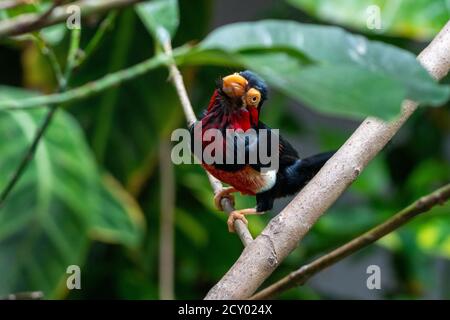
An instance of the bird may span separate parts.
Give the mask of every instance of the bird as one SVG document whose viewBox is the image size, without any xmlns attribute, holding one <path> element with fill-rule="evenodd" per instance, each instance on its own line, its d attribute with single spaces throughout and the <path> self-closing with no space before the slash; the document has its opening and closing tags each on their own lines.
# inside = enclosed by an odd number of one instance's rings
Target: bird
<svg viewBox="0 0 450 320">
<path fill-rule="evenodd" d="M 268 100 L 268 86 L 260 76 L 250 70 L 244 70 L 221 78 L 216 82 L 216 86 L 209 103 L 201 118 L 190 126 L 191 144 L 191 152 L 201 160 L 201 164 L 207 172 L 222 182 L 230 186 L 214 195 L 214 203 L 219 210 L 223 211 L 221 200 L 226 197 L 234 204 L 234 193 L 240 192 L 242 194 L 256 197 L 256 207 L 235 210 L 230 213 L 227 222 L 229 232 L 235 232 L 234 222 L 237 218 L 248 224 L 245 215 L 262 214 L 271 210 L 276 199 L 295 194 L 301 190 L 333 155 L 336 151 L 331 151 L 318 154 L 302 159 L 292 145 L 277 132 L 259 120 L 263 104 Z M 237 149 L 235 143 L 231 149 L 226 147 L 229 140 L 224 139 L 220 142 L 224 149 L 223 154 L 217 158 L 221 161 L 206 161 L 202 159 L 203 153 L 214 140 L 204 138 L 205 132 L 210 129 L 215 129 L 223 135 L 229 130 L 234 130 L 242 132 L 253 130 L 257 134 L 251 139 L 246 141 L 244 149 Z M 272 169 L 267 164 L 263 164 L 259 157 L 254 161 L 249 161 L 248 153 L 261 147 L 261 130 L 266 130 L 269 144 L 273 141 L 278 141 L 278 145 L 274 154 L 270 152 L 269 147 L 263 146 L 269 155 L 276 157 L 278 166 Z M 239 156 L 238 152 L 245 152 L 244 161 L 236 161 Z M 231 161 L 225 161 L 226 153 L 231 153 Z M 195 149 L 194 143 L 200 144 L 200 148 Z"/>
</svg>

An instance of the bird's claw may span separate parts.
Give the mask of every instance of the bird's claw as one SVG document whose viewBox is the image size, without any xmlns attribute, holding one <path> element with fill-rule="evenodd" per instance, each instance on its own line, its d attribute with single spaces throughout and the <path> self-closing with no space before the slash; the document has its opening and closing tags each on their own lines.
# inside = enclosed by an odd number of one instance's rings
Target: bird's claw
<svg viewBox="0 0 450 320">
<path fill-rule="evenodd" d="M 246 219 L 244 214 L 240 213 L 238 209 L 237 211 L 233 211 L 230 213 L 227 221 L 228 227 L 229 232 L 233 233 L 235 232 L 234 223 L 235 220 L 238 219 L 242 221 L 247 225 L 248 225 L 248 220 Z"/>
<path fill-rule="evenodd" d="M 264 214 L 263 213 L 265 212 L 261 212 L 257 211 L 257 208 L 246 208 L 248 209 L 235 210 L 230 213 L 229 217 L 227 222 L 229 231 L 231 232 L 235 232 L 234 223 L 235 220 L 238 219 L 242 220 L 248 226 L 248 222 L 244 215 L 246 215 Z"/>
<path fill-rule="evenodd" d="M 227 200 L 228 198 L 231 203 L 233 207 L 235 204 L 235 199 L 233 194 L 231 194 L 231 192 L 235 192 L 234 189 L 235 188 L 224 188 L 214 196 L 214 200 L 215 206 L 218 210 L 223 211 L 224 211 L 224 209 L 222 205 L 222 199 L 226 198 Z"/>
</svg>

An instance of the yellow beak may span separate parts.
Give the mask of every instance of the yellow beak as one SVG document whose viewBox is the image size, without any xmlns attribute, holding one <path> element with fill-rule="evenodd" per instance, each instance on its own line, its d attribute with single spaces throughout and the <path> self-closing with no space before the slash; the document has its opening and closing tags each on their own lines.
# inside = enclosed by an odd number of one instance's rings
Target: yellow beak
<svg viewBox="0 0 450 320">
<path fill-rule="evenodd" d="M 246 79 L 237 73 L 230 75 L 223 78 L 223 85 L 222 90 L 223 90 L 225 94 L 232 98 L 240 98 L 245 94 L 248 83 Z"/>
</svg>

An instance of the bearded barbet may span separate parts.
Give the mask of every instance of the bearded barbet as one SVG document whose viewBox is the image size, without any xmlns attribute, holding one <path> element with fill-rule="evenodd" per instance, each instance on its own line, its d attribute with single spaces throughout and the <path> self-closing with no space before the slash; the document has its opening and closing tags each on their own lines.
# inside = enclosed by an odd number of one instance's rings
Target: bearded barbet
<svg viewBox="0 0 450 320">
<path fill-rule="evenodd" d="M 263 103 L 267 100 L 267 86 L 261 78 L 251 71 L 242 71 L 225 77 L 219 80 L 210 101 L 209 105 L 202 118 L 191 126 L 191 150 L 201 161 L 204 168 L 213 176 L 230 186 L 215 195 L 214 200 L 216 206 L 219 210 L 223 210 L 221 202 L 222 198 L 229 198 L 234 205 L 233 193 L 238 192 L 256 197 L 256 208 L 236 210 L 230 213 L 227 223 L 230 232 L 234 232 L 234 219 L 240 219 L 247 224 L 246 214 L 261 214 L 272 209 L 275 199 L 295 194 L 305 186 L 335 152 L 331 151 L 305 158 L 300 158 L 296 150 L 283 137 L 260 121 L 259 117 Z M 230 139 L 226 138 L 227 129 L 239 132 L 246 132 L 253 128 L 256 134 L 244 141 L 244 148 L 239 148 L 236 139 L 240 139 L 238 134 L 233 137 L 235 143 L 230 144 Z M 215 147 L 223 147 L 221 155 L 213 158 L 217 161 L 204 161 L 204 151 L 212 143 L 216 143 Z M 266 154 L 272 159 L 276 158 L 277 167 L 272 168 L 271 164 L 263 163 L 258 152 L 259 148 L 265 148 Z M 203 135 L 209 129 L 215 129 L 224 136 L 218 146 L 216 139 L 207 138 Z M 261 131 L 266 130 L 265 146 L 261 144 Z M 271 142 L 277 142 L 276 151 L 272 153 Z M 250 155 L 251 151 L 257 154 L 255 161 Z M 195 143 L 199 144 L 201 148 L 194 148 Z M 216 156 L 216 148 L 211 156 Z M 228 144 L 232 145 L 231 149 Z"/>
</svg>

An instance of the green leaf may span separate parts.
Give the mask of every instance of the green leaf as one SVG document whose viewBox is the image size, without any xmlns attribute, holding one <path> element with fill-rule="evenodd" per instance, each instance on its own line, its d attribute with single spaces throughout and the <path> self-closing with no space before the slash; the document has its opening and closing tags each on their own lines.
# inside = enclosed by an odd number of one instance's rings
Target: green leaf
<svg viewBox="0 0 450 320">
<path fill-rule="evenodd" d="M 178 0 L 154 0 L 142 3 L 135 6 L 137 12 L 141 20 L 149 32 L 161 43 L 168 41 L 175 33 L 179 24 Z"/>
<path fill-rule="evenodd" d="M 180 231 L 186 235 L 186 237 L 190 239 L 196 247 L 205 247 L 207 243 L 208 239 L 208 232 L 205 227 L 201 224 L 189 213 L 182 209 L 177 209 L 175 222 L 177 227 Z"/>
<path fill-rule="evenodd" d="M 296 63 L 296 60 L 283 53 L 270 53 L 244 57 L 245 65 L 256 71 L 266 79 L 269 84 L 288 95 L 315 107 L 318 111 L 350 117 L 364 117 L 368 115 L 372 115 L 384 118 L 393 118 L 397 113 L 400 105 L 405 96 L 405 92 L 400 83 L 378 72 L 372 72 L 355 66 L 339 65 L 308 66 L 304 67 Z M 276 68 L 267 66 L 277 66 Z"/>
<path fill-rule="evenodd" d="M 450 8 L 447 0 L 398 0 L 394 1 L 384 0 L 287 0 L 290 4 L 320 19 L 330 22 L 358 29 L 364 32 L 374 32 L 389 35 L 406 37 L 421 40 L 425 40 L 433 38 L 446 23 L 450 18 Z M 373 19 L 380 17 L 380 29 L 374 28 Z"/>
<path fill-rule="evenodd" d="M 93 215 L 92 224 L 90 228 L 90 234 L 93 239 L 103 242 L 117 244 L 121 244 L 135 248 L 140 244 L 145 226 L 144 216 L 139 206 L 135 201 L 112 176 L 107 175 L 103 177 L 103 183 L 100 188 L 99 199 L 96 201 L 97 213 Z"/>
<path fill-rule="evenodd" d="M 47 298 L 59 296 L 65 289 L 66 268 L 71 264 L 82 265 L 91 241 L 89 235 L 101 226 L 104 233 L 114 234 L 114 242 L 133 246 L 140 236 L 140 228 L 135 220 L 130 219 L 130 207 L 105 189 L 90 151 L 85 143 L 83 134 L 80 128 L 70 115 L 60 109 L 55 116 L 50 127 L 38 146 L 35 156 L 22 177 L 0 211 L 0 271 L 3 275 L 0 279 L 0 296 L 13 292 L 37 290 L 42 290 Z M 37 109 L 30 111 L 13 111 L 0 113 L 0 137 L 3 142 L 0 146 L 0 188 L 4 187 L 34 136 L 46 113 L 47 109 Z M 0 87 L 0 99 L 18 99 L 33 96 L 29 91 L 7 87 Z"/>
<path fill-rule="evenodd" d="M 400 112 L 400 101 L 407 98 L 423 103 L 439 105 L 446 101 L 450 93 L 449 88 L 438 84 L 416 60 L 413 54 L 393 46 L 348 33 L 341 28 L 303 24 L 291 21 L 268 20 L 256 22 L 231 24 L 213 31 L 195 50 L 180 59 L 181 63 L 201 63 L 232 64 L 237 61 L 241 64 L 263 74 L 277 76 L 276 80 L 266 76 L 266 80 L 294 98 L 302 100 L 318 110 L 340 115 L 349 115 L 360 116 L 373 115 L 387 119 Z M 284 55 L 274 54 L 281 51 Z"/>
<path fill-rule="evenodd" d="M 60 43 L 63 39 L 68 30 L 65 24 L 57 24 L 41 29 L 40 32 L 41 34 L 46 43 L 51 46 L 54 46 Z"/>
</svg>

